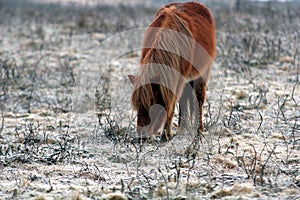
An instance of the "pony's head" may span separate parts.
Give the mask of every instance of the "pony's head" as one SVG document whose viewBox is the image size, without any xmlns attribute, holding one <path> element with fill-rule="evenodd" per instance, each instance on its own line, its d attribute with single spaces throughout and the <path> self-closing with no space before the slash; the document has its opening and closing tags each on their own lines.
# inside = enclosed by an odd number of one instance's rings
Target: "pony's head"
<svg viewBox="0 0 300 200">
<path fill-rule="evenodd" d="M 131 102 L 133 107 L 137 112 L 137 128 L 136 130 L 139 137 L 148 137 L 159 132 L 165 123 L 167 116 L 167 109 L 164 100 L 163 95 L 161 91 L 159 83 L 160 75 L 150 79 L 146 82 L 142 81 L 140 77 L 136 77 L 132 75 L 128 75 L 129 78 L 134 87 L 131 98 Z"/>
</svg>

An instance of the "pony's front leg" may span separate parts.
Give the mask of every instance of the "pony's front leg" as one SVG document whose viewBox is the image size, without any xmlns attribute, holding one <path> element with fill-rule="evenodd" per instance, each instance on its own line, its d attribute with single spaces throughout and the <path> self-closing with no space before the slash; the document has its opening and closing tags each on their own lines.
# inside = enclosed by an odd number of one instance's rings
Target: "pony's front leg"
<svg viewBox="0 0 300 200">
<path fill-rule="evenodd" d="M 161 139 L 163 141 L 169 141 L 172 137 L 172 128 L 171 123 L 172 125 L 172 120 L 169 119 L 169 117 L 166 121 L 163 132 Z"/>
<path fill-rule="evenodd" d="M 165 123 L 163 132 L 161 140 L 164 141 L 169 141 L 172 137 L 173 136 L 172 131 L 172 119 L 173 119 L 175 104 L 173 107 L 172 105 L 172 110 L 169 112 Z"/>
</svg>

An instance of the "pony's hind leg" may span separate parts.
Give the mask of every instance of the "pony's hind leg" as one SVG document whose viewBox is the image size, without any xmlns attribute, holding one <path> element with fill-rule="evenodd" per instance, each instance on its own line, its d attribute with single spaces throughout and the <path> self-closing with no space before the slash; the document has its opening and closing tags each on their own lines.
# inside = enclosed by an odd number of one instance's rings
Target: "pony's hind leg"
<svg viewBox="0 0 300 200">
<path fill-rule="evenodd" d="M 194 88 L 197 99 L 197 103 L 199 107 L 198 106 L 199 111 L 196 110 L 196 118 L 198 117 L 199 117 L 199 122 L 197 130 L 197 134 L 198 134 L 204 131 L 203 120 L 203 106 L 205 101 L 206 95 L 206 81 L 202 78 L 200 78 L 196 80 L 194 84 Z"/>
</svg>

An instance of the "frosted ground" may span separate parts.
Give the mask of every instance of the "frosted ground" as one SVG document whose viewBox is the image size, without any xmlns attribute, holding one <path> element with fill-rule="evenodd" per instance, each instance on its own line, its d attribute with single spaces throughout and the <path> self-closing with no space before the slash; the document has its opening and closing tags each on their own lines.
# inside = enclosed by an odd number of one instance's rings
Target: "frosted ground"
<svg viewBox="0 0 300 200">
<path fill-rule="evenodd" d="M 128 6 L 111 0 L 97 5 L 87 3 L 83 5 L 66 3 L 62 6 L 55 3 L 48 4 L 32 3 L 28 1 L 0 1 L 0 8 L 0 199 L 117 199 L 166 199 L 300 199 L 300 129 L 299 54 L 300 6 L 298 2 L 278 3 L 262 3 L 243 1 L 243 6 L 237 7 L 234 2 L 212 1 L 208 3 L 215 16 L 217 32 L 217 55 L 209 85 L 204 120 L 206 130 L 200 138 L 196 138 L 188 131 L 176 135 L 171 142 L 162 144 L 155 140 L 142 145 L 130 142 L 134 136 L 135 114 L 131 109 L 129 100 L 131 87 L 127 74 L 137 74 L 140 51 L 134 48 L 141 41 L 143 28 L 149 24 L 160 2 L 143 4 L 131 0 Z M 173 126 L 175 131 L 178 122 L 175 118 Z"/>
</svg>

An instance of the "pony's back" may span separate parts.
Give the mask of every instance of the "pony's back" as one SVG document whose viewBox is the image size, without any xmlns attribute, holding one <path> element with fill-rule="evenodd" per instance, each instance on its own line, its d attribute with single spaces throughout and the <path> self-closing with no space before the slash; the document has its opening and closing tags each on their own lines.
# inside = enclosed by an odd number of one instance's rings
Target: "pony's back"
<svg viewBox="0 0 300 200">
<path fill-rule="evenodd" d="M 202 4 L 195 2 L 189 2 L 185 3 L 172 3 L 164 7 L 157 11 L 155 19 L 151 23 L 145 34 L 141 59 L 142 66 L 149 58 L 149 50 L 151 55 L 153 50 L 158 48 L 157 42 L 161 37 L 161 30 L 165 30 L 167 29 L 176 31 L 185 35 L 194 41 L 185 41 L 191 48 L 182 50 L 184 46 L 181 40 L 178 48 L 182 48 L 180 54 L 189 54 L 182 57 L 193 65 L 193 70 L 181 68 L 181 73 L 185 76 L 192 80 L 204 75 L 207 70 L 210 70 L 211 63 L 214 59 L 216 54 L 216 49 L 215 28 L 213 16 L 207 7 Z M 168 39 L 171 39 L 179 40 L 179 37 L 175 36 Z M 163 42 L 166 38 L 162 38 Z M 194 52 L 193 56 L 190 52 Z M 177 66 L 169 66 L 174 68 Z M 151 27 L 157 27 L 152 29 Z M 206 69 L 207 66 L 210 69 Z M 191 72 L 188 74 L 185 72 Z"/>
</svg>

